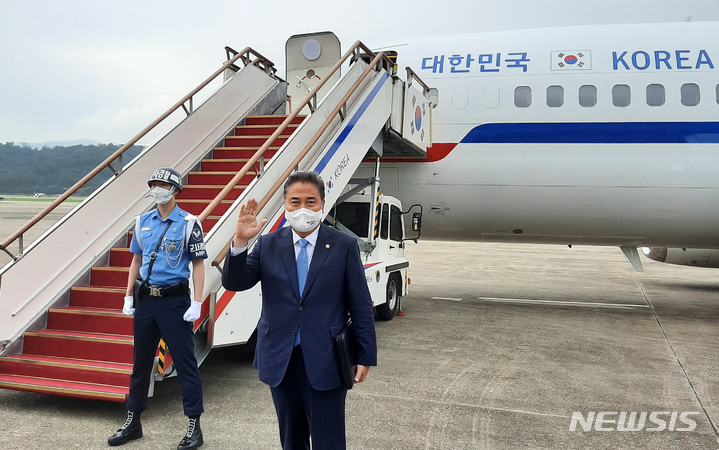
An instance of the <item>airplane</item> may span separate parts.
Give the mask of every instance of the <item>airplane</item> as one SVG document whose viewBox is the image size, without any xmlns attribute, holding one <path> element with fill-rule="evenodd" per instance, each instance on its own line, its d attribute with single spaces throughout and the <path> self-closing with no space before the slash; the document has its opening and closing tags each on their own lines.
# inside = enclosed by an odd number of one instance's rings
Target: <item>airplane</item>
<svg viewBox="0 0 719 450">
<path fill-rule="evenodd" d="M 327 205 L 335 205 L 367 186 L 378 207 L 366 208 L 369 240 L 382 229 L 385 214 L 379 193 L 398 199 L 401 206 L 421 205 L 424 213 L 412 219 L 423 239 L 575 245 L 619 246 L 637 271 L 642 269 L 638 248 L 655 261 L 702 266 L 719 265 L 719 179 L 719 79 L 715 75 L 719 61 L 719 22 L 586 26 L 495 32 L 400 41 L 373 47 L 396 59 L 387 59 L 358 42 L 342 56 L 355 60 L 340 78 L 339 41 L 329 33 L 293 36 L 288 43 L 287 81 L 278 77 L 272 63 L 249 47 L 238 53 L 228 48 L 228 62 L 163 116 L 183 107 L 188 117 L 125 166 L 116 154 L 105 162 L 117 174 L 23 251 L 22 229 L 0 244 L 1 251 L 18 238 L 20 253 L 0 271 L 0 370 L 0 387 L 124 401 L 127 389 L 126 365 L 132 362 L 132 323 L 118 311 L 127 281 L 129 231 L 135 216 L 153 207 L 144 183 L 153 168 L 170 164 L 186 177 L 181 203 L 202 218 L 208 255 L 202 317 L 195 324 L 196 357 L 202 362 L 211 348 L 247 342 L 257 326 L 261 300 L 259 287 L 239 294 L 223 289 L 219 268 L 232 236 L 239 206 L 250 196 L 262 199 L 267 233 L 285 225 L 280 184 L 293 169 L 316 170 L 326 177 Z M 367 285 L 395 300 L 408 292 L 407 265 L 384 262 L 385 266 L 366 264 Z M 50 378 L 34 361 L 34 352 L 48 350 L 63 363 L 52 374 L 70 374 L 84 382 L 115 386 L 111 393 L 36 384 Z M 66 358 L 123 364 L 114 371 L 68 368 Z M 225 82 L 201 105 L 193 107 L 193 95 L 224 72 Z M 411 67 L 405 83 L 396 67 Z M 296 116 L 304 107 L 314 111 L 305 118 Z M 335 52 L 319 43 L 333 40 Z M 31 375 L 33 384 L 16 378 Z M 99 313 L 87 307 L 116 310 Z M 250 124 L 248 118 L 272 123 Z M 143 132 L 124 146 L 135 144 Z M 55 205 L 71 194 L 68 190 Z M 287 117 L 277 112 L 294 111 Z"/>
<path fill-rule="evenodd" d="M 422 203 L 429 212 L 423 218 L 422 237 L 429 239 L 546 244 L 619 246 L 640 271 L 636 247 L 674 248 L 680 264 L 697 259 L 693 256 L 681 257 L 681 248 L 714 249 L 719 247 L 719 84 L 718 22 L 686 22 L 654 24 L 578 26 L 482 33 L 400 41 L 379 46 L 374 50 L 397 51 L 397 65 L 412 67 L 426 83 L 439 91 L 439 101 L 432 113 L 432 143 L 426 158 L 383 159 L 381 173 L 383 192 L 396 196 L 405 204 Z"/>
</svg>

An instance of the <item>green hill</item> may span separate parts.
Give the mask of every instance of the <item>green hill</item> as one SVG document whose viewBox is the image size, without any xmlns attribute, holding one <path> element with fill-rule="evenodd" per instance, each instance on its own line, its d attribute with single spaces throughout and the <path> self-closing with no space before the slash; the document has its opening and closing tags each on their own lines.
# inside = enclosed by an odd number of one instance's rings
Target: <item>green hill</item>
<svg viewBox="0 0 719 450">
<path fill-rule="evenodd" d="M 26 145 L 20 146 L 10 143 L 0 144 L 0 193 L 30 195 L 40 192 L 50 195 L 62 193 L 91 171 L 121 146 L 114 144 L 78 145 L 66 147 L 47 147 L 37 150 Z M 86 197 L 114 174 L 107 167 L 74 195 Z M 123 154 L 123 165 L 139 154 L 143 147 L 135 145 Z"/>
</svg>

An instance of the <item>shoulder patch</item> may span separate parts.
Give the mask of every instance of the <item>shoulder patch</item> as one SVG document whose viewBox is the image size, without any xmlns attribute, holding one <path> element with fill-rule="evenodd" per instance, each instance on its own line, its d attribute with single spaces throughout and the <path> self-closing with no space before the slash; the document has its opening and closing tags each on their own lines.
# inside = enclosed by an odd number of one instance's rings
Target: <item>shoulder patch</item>
<svg viewBox="0 0 719 450">
<path fill-rule="evenodd" d="M 196 240 L 198 240 L 202 238 L 202 231 L 200 227 L 196 224 L 192 231 L 192 237 Z"/>
</svg>

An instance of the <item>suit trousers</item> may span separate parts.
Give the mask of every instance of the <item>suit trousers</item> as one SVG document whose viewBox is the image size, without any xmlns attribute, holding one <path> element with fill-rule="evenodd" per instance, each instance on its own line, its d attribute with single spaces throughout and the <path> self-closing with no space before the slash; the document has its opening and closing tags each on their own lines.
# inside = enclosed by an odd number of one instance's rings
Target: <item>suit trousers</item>
<svg viewBox="0 0 719 450">
<path fill-rule="evenodd" d="M 277 387 L 270 387 L 279 423 L 281 445 L 283 450 L 310 450 L 310 437 L 313 450 L 344 450 L 346 446 L 345 421 L 345 402 L 347 389 L 343 387 L 322 391 L 315 390 L 309 382 L 301 348 L 300 344 L 294 348 L 286 371 L 282 381 Z"/>
<path fill-rule="evenodd" d="M 180 382 L 183 399 L 184 414 L 189 417 L 202 414 L 204 410 L 201 378 L 194 352 L 193 323 L 184 321 L 183 316 L 190 304 L 190 296 L 185 294 L 176 296 L 158 297 L 143 295 L 136 306 L 134 318 L 134 362 L 130 385 L 130 390 L 126 406 L 128 411 L 140 412 L 145 410 L 152 370 L 160 338 L 164 339 L 168 346 Z"/>
</svg>

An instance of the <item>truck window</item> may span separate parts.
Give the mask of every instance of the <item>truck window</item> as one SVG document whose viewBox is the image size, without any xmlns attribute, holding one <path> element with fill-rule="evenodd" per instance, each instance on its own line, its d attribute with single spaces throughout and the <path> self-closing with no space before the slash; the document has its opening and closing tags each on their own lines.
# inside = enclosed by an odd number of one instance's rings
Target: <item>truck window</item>
<svg viewBox="0 0 719 450">
<path fill-rule="evenodd" d="M 390 234 L 390 240 L 398 241 L 402 240 L 403 231 L 402 220 L 402 214 L 399 208 L 392 206 L 391 209 Z"/>
<path fill-rule="evenodd" d="M 336 213 L 336 218 L 338 222 L 346 226 L 353 233 L 359 237 L 367 238 L 369 235 L 369 223 L 370 203 L 363 203 L 343 202 L 337 206 Z"/>
<path fill-rule="evenodd" d="M 382 206 L 382 212 L 380 228 L 380 236 L 383 240 L 388 238 L 389 222 L 389 205 L 385 203 Z"/>
</svg>

